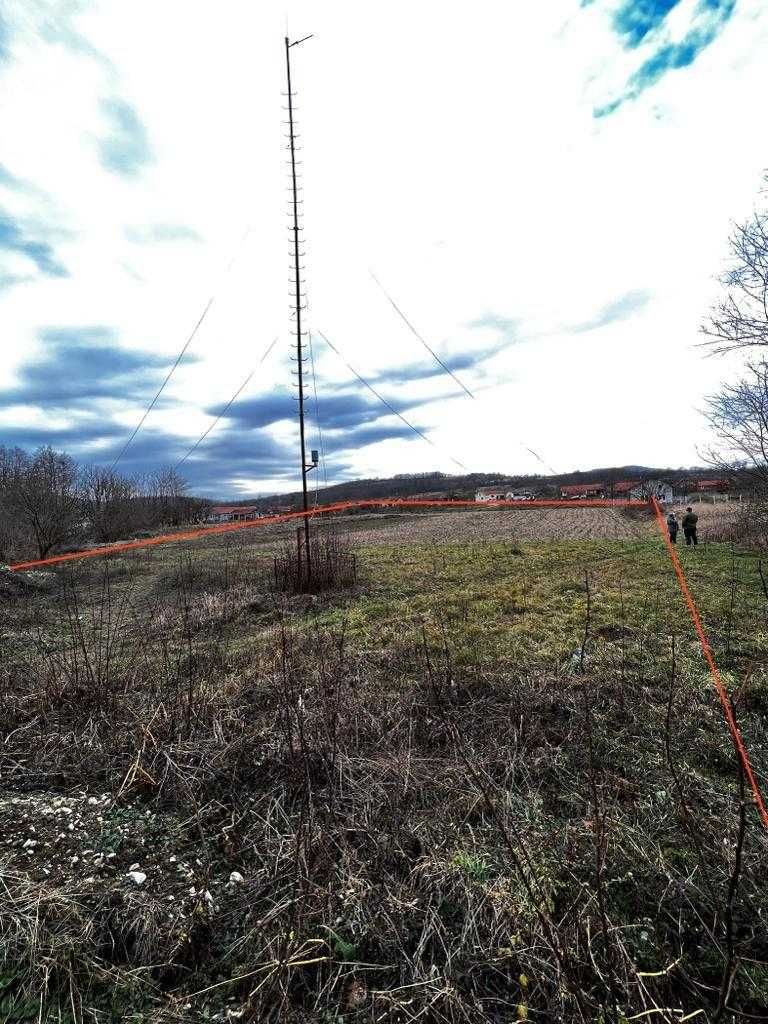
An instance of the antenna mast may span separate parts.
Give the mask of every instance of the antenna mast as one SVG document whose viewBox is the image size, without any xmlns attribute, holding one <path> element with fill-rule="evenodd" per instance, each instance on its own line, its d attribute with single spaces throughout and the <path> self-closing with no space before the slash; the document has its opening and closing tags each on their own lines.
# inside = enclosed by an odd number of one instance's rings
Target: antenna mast
<svg viewBox="0 0 768 1024">
<path fill-rule="evenodd" d="M 291 176 L 292 254 L 292 308 L 295 325 L 298 402 L 300 436 L 303 512 L 303 545 L 306 557 L 306 583 L 310 583 L 312 572 L 307 475 L 315 466 L 314 461 L 308 464 L 306 451 L 304 393 L 304 365 L 302 313 L 307 308 L 300 260 L 303 255 L 300 251 L 300 233 L 302 229 L 300 225 L 293 104 L 291 76 L 290 49 L 312 37 L 308 35 L 292 43 L 286 35 L 285 44 L 289 124 L 289 144 Z M 299 580 L 302 575 L 302 541 L 301 529 L 297 532 Z"/>
</svg>

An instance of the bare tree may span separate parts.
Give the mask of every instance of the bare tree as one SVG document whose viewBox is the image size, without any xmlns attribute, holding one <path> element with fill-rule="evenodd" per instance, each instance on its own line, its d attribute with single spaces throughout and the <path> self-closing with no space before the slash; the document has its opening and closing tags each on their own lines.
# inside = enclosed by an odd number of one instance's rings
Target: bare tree
<svg viewBox="0 0 768 1024">
<path fill-rule="evenodd" d="M 83 471 L 82 478 L 84 509 L 89 523 L 89 527 L 95 538 L 102 542 L 109 542 L 126 536 L 135 525 L 136 511 L 134 507 L 134 500 L 136 489 L 133 482 L 114 471 L 104 467 L 90 466 Z"/>
<path fill-rule="evenodd" d="M 25 529 L 18 516 L 16 499 L 19 483 L 29 466 L 29 457 L 22 449 L 0 446 L 0 561 L 10 561 L 16 553 L 24 551 L 26 547 Z"/>
<path fill-rule="evenodd" d="M 45 558 L 53 548 L 74 538 L 83 517 L 83 512 L 77 465 L 71 457 L 47 447 L 39 449 L 17 478 L 11 501 L 12 511 L 34 536 L 40 559 Z"/>
<path fill-rule="evenodd" d="M 768 346 L 768 205 L 756 210 L 750 219 L 735 227 L 729 240 L 732 265 L 720 279 L 726 290 L 725 296 L 711 311 L 701 329 L 716 353 L 757 346 Z M 764 205 L 768 194 L 768 187 L 761 193 Z M 768 174 L 765 179 L 768 186 Z"/>
<path fill-rule="evenodd" d="M 165 467 L 143 478 L 141 486 L 142 491 L 146 526 L 178 525 L 188 520 L 190 500 L 185 495 L 187 488 L 186 480 L 172 467 Z"/>
<path fill-rule="evenodd" d="M 708 462 L 728 477 L 740 477 L 755 495 L 764 499 L 768 498 L 768 361 L 761 360 L 746 364 L 744 375 L 733 384 L 724 384 L 719 392 L 708 399 L 706 415 L 715 433 L 716 443 L 705 453 Z"/>
</svg>

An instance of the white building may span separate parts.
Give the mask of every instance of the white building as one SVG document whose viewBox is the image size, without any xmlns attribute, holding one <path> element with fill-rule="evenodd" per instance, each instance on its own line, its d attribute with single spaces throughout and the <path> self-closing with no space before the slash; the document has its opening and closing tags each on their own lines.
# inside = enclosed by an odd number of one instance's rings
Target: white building
<svg viewBox="0 0 768 1024">
<path fill-rule="evenodd" d="M 486 502 L 503 501 L 507 500 L 507 485 L 501 484 L 491 486 L 478 488 L 475 495 L 475 502 Z"/>
<path fill-rule="evenodd" d="M 499 484 L 487 487 L 482 487 L 477 489 L 475 497 L 475 502 L 514 501 L 521 501 L 534 500 L 534 493 L 528 489 L 510 490 L 508 485 Z"/>
<path fill-rule="evenodd" d="M 233 506 L 214 506 L 210 511 L 207 521 L 215 523 L 246 521 L 259 518 L 260 516 L 260 510 L 255 506 Z"/>
</svg>

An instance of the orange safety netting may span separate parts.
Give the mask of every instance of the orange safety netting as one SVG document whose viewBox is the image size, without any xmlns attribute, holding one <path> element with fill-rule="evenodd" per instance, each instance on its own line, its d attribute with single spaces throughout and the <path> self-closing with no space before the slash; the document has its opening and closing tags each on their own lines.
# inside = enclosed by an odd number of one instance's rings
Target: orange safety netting
<svg viewBox="0 0 768 1024">
<path fill-rule="evenodd" d="M 7 567 L 13 571 L 32 569 L 86 558 L 103 557 L 171 542 L 191 540 L 233 531 L 257 528 L 325 514 L 366 508 L 416 507 L 437 506 L 489 508 L 523 508 L 624 507 L 647 508 L 647 502 L 615 499 L 496 501 L 481 502 L 445 499 L 440 500 L 398 499 L 393 498 L 341 502 L 315 507 L 307 512 L 300 511 L 262 517 L 258 519 L 234 523 L 230 522 L 133 541 L 108 545 L 14 564 Z"/>
<path fill-rule="evenodd" d="M 701 648 L 719 697 L 736 752 L 749 784 L 760 816 L 764 826 L 768 829 L 768 810 L 753 771 L 745 745 L 734 714 L 732 704 L 715 661 L 698 608 L 688 585 L 686 577 L 675 548 L 671 541 L 660 504 L 654 497 L 651 502 L 659 528 L 665 541 L 680 588 L 696 632 Z"/>
</svg>

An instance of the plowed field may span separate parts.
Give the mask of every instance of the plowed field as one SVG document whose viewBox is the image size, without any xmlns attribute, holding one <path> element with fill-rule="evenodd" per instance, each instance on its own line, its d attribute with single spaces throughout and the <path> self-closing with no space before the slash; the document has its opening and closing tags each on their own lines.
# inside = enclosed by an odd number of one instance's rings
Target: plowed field
<svg viewBox="0 0 768 1024">
<path fill-rule="evenodd" d="M 357 525 L 354 536 L 361 544 L 454 542 L 461 543 L 478 541 L 545 540 L 633 539 L 647 536 L 655 527 L 652 515 L 643 511 L 611 508 L 532 508 L 507 510 L 488 509 L 450 512 L 426 513 L 388 518 L 372 517 L 368 526 Z"/>
</svg>

